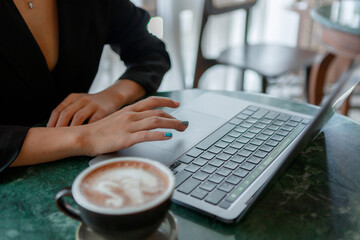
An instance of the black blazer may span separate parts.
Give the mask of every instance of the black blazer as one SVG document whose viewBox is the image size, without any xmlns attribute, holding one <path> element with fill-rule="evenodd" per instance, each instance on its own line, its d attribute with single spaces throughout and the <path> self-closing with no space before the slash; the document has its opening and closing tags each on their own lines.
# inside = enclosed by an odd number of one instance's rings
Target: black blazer
<svg viewBox="0 0 360 240">
<path fill-rule="evenodd" d="M 59 31 L 59 58 L 54 70 L 49 72 L 45 59 L 38 45 L 12 0 L 0 0 L 0 172 L 16 158 L 29 127 L 48 119 L 53 109 L 68 95 L 75 92 L 88 92 L 96 74 L 104 45 L 109 43 L 113 50 L 117 52 L 128 68 L 119 79 L 131 79 L 144 87 L 148 94 L 155 92 L 159 85 L 163 76 L 170 66 L 170 60 L 163 43 L 153 35 L 149 34 L 146 27 L 150 16 L 143 10 L 136 7 L 127 0 L 57 0 Z"/>
</svg>

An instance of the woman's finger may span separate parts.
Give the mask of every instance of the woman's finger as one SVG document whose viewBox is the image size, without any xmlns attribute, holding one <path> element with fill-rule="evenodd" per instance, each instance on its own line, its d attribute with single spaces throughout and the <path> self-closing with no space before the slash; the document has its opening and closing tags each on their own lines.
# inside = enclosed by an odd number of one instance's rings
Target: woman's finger
<svg viewBox="0 0 360 240">
<path fill-rule="evenodd" d="M 178 131 L 184 131 L 187 127 L 189 122 L 185 121 L 181 121 L 173 118 L 174 119 L 165 118 L 156 116 L 152 116 L 138 121 L 132 122 L 132 123 L 129 127 L 128 131 L 131 132 L 136 132 L 146 130 L 150 130 L 159 128 L 174 129 Z"/>
<path fill-rule="evenodd" d="M 121 117 L 126 117 L 129 119 L 127 120 L 133 122 L 136 121 L 140 121 L 140 120 L 154 116 L 160 117 L 164 118 L 175 119 L 174 117 L 167 113 L 159 109 L 154 109 L 156 110 L 148 110 L 140 112 L 132 112 L 123 114 Z"/>
<path fill-rule="evenodd" d="M 74 126 L 81 125 L 86 119 L 90 119 L 94 114 L 96 112 L 96 108 L 95 105 L 88 105 L 86 106 L 75 113 L 72 118 L 70 126 Z"/>
<path fill-rule="evenodd" d="M 56 127 L 67 126 L 68 126 L 71 120 L 75 113 L 79 111 L 81 109 L 87 104 L 86 101 L 80 99 L 79 101 L 76 101 L 72 103 L 72 104 L 68 106 L 63 110 L 61 111 L 60 115 L 56 124 Z"/>
<path fill-rule="evenodd" d="M 172 138 L 172 134 L 171 132 L 151 131 L 138 131 L 140 132 L 136 132 L 130 135 L 128 139 L 126 148 L 138 143 L 150 141 L 158 141 L 167 140 Z"/>
<path fill-rule="evenodd" d="M 177 108 L 180 104 L 180 103 L 169 98 L 161 97 L 155 97 L 151 96 L 153 97 L 149 97 L 136 103 L 127 107 L 128 109 L 129 110 L 138 112 L 143 111 L 149 110 L 160 107 L 166 107 Z"/>
<path fill-rule="evenodd" d="M 55 127 L 58 121 L 60 115 L 63 110 L 70 105 L 80 97 L 81 97 L 82 94 L 71 94 L 65 98 L 52 112 L 49 119 L 47 126 L 48 127 Z"/>
</svg>

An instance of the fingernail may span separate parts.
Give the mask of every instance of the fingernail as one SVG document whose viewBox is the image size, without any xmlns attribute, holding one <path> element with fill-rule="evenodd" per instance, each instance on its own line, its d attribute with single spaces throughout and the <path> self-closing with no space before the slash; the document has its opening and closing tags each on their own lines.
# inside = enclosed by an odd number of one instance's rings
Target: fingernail
<svg viewBox="0 0 360 240">
<path fill-rule="evenodd" d="M 172 137 L 172 133 L 170 132 L 168 132 L 163 134 L 165 135 L 163 136 L 168 137 Z"/>
<path fill-rule="evenodd" d="M 181 124 L 184 125 L 188 126 L 189 125 L 189 121 L 181 121 Z"/>
</svg>

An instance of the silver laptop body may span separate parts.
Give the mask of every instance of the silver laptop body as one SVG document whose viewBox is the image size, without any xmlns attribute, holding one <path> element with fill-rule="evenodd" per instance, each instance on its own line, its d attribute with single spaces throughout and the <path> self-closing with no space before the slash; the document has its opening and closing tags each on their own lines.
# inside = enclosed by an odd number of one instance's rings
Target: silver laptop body
<svg viewBox="0 0 360 240">
<path fill-rule="evenodd" d="M 214 93 L 205 93 L 171 113 L 176 119 L 189 121 L 189 128 L 182 133 L 171 130 L 162 130 L 173 132 L 173 138 L 167 141 L 147 142 L 113 153 L 99 156 L 90 161 L 90 165 L 115 157 L 126 156 L 138 156 L 156 160 L 168 166 L 172 169 L 179 184 L 173 194 L 173 201 L 190 208 L 228 223 L 236 222 L 243 216 L 262 191 L 281 169 L 287 166 L 296 155 L 321 129 L 331 117 L 336 109 L 347 97 L 358 83 L 359 69 L 354 64 L 353 68 L 342 76 L 329 96 L 323 103 L 321 108 L 315 117 L 243 100 Z M 281 141 L 268 152 L 262 151 L 267 155 L 259 162 L 254 165 L 252 157 L 258 159 L 253 151 L 243 162 L 232 162 L 233 157 L 222 162 L 223 159 L 218 159 L 225 149 L 232 150 L 231 145 L 235 147 L 242 135 L 231 143 L 220 152 L 210 159 L 202 158 L 209 149 L 220 143 L 226 134 L 237 133 L 234 129 L 240 128 L 238 122 L 246 126 L 246 121 L 236 116 L 243 116 L 243 112 L 249 113 L 249 109 L 259 111 L 269 111 L 264 114 L 258 114 L 250 119 L 257 120 L 259 127 L 263 126 L 261 121 L 267 119 L 265 114 L 277 113 L 283 117 L 288 118 L 280 128 L 288 124 L 297 125 Z M 202 181 L 203 177 L 195 178 L 195 174 L 202 175 L 205 166 L 214 167 L 209 164 L 213 162 L 215 166 L 221 164 L 213 173 L 205 172 L 209 175 Z M 244 178 L 239 177 L 245 162 L 254 167 Z M 208 180 L 211 184 L 220 181 L 210 192 L 200 187 Z M 187 155 L 194 152 L 199 155 L 191 160 L 188 164 L 179 160 L 190 157 Z M 228 132 L 223 136 L 218 135 L 219 141 L 214 142 L 211 136 L 223 131 Z M 265 145 L 272 135 L 257 148 L 268 149 Z M 233 154 L 234 158 L 243 149 L 240 148 Z M 262 129 L 258 133 L 254 133 L 256 137 L 266 130 Z M 200 158 L 198 165 L 193 162 Z M 217 174 L 222 167 L 222 175 Z M 212 145 L 208 146 L 210 137 Z M 219 190 L 223 185 L 225 190 Z M 250 142 L 242 145 L 249 146 Z M 209 178 L 216 179 L 211 182 Z M 207 195 L 202 198 L 203 193 Z"/>
</svg>

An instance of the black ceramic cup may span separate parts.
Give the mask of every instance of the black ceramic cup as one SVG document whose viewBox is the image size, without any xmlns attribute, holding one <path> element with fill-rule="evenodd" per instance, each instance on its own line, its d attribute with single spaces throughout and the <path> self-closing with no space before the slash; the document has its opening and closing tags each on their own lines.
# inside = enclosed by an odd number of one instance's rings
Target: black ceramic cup
<svg viewBox="0 0 360 240">
<path fill-rule="evenodd" d="M 175 185 L 175 179 L 173 173 L 164 165 L 156 161 L 142 158 L 128 157 L 121 157 L 96 164 L 86 169 L 77 176 L 71 187 L 66 187 L 60 190 L 56 195 L 56 203 L 58 208 L 67 215 L 85 224 L 101 235 L 109 239 L 143 239 L 152 234 L 160 225 L 167 213 L 171 203 L 171 198 Z M 133 161 L 153 167 L 160 173 L 165 182 L 164 189 L 156 198 L 143 204 L 131 207 L 117 208 L 108 208 L 95 205 L 88 201 L 80 189 L 84 178 L 95 171 L 105 167 L 112 167 L 121 162 L 131 162 Z M 77 209 L 64 201 L 65 196 L 69 196 L 73 198 L 78 206 Z"/>
</svg>

